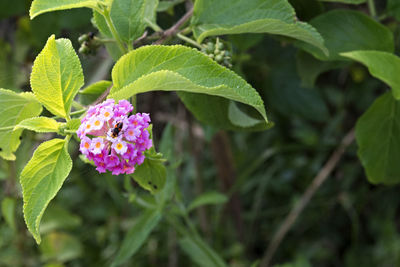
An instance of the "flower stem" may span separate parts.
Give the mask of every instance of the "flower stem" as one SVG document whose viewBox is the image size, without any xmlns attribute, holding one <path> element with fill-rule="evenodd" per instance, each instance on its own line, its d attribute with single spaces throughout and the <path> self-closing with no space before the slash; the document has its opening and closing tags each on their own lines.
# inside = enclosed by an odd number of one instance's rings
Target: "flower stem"
<svg viewBox="0 0 400 267">
<path fill-rule="evenodd" d="M 196 47 L 200 49 L 202 49 L 202 46 L 198 43 L 192 39 L 183 35 L 179 33 L 177 33 L 176 36 L 182 40 L 186 41 L 186 42 L 191 44 Z"/>
<path fill-rule="evenodd" d="M 374 0 L 368 0 L 368 6 L 370 13 L 373 18 L 376 18 L 377 15 L 375 5 Z"/>
</svg>

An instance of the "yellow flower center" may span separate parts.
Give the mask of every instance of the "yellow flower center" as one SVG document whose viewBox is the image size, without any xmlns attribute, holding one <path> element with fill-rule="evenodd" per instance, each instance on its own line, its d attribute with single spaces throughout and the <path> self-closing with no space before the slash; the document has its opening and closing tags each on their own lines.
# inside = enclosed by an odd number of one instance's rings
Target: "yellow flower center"
<svg viewBox="0 0 400 267">
<path fill-rule="evenodd" d="M 122 149 L 123 145 L 120 143 L 119 142 L 116 146 L 116 147 L 118 150 Z"/>
<path fill-rule="evenodd" d="M 110 113 L 106 111 L 104 114 L 105 117 L 107 117 L 111 114 Z"/>
<path fill-rule="evenodd" d="M 95 120 L 95 125 L 98 126 L 100 125 L 100 121 L 98 119 L 96 122 Z"/>
<path fill-rule="evenodd" d="M 84 145 L 84 146 L 87 150 L 90 146 L 88 142 L 87 141 Z"/>
<path fill-rule="evenodd" d="M 96 148 L 100 148 L 101 144 L 102 143 L 97 142 L 99 143 L 96 143 Z"/>
<path fill-rule="evenodd" d="M 87 124 L 86 128 L 89 129 L 91 128 L 91 125 L 89 124 Z"/>
</svg>

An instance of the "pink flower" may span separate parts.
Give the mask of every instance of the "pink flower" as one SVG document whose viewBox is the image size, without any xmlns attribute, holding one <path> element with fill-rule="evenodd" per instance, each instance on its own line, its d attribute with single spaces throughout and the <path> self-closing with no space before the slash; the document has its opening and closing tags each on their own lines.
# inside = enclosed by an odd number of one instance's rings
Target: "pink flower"
<svg viewBox="0 0 400 267">
<path fill-rule="evenodd" d="M 113 99 L 109 99 L 104 102 L 95 106 L 91 106 L 88 110 L 86 115 L 81 121 L 82 124 L 77 131 L 77 135 L 81 139 L 80 150 L 88 159 L 93 161 L 96 166 L 96 170 L 103 174 L 106 170 L 111 171 L 113 175 L 124 174 L 130 174 L 134 172 L 137 165 L 142 164 L 145 158 L 144 153 L 146 150 L 152 147 L 152 141 L 149 137 L 150 135 L 147 129 L 149 126 L 150 118 L 149 114 L 143 113 L 139 113 L 129 116 L 129 114 L 133 109 L 132 105 L 126 100 L 120 100 L 117 105 Z"/>
</svg>

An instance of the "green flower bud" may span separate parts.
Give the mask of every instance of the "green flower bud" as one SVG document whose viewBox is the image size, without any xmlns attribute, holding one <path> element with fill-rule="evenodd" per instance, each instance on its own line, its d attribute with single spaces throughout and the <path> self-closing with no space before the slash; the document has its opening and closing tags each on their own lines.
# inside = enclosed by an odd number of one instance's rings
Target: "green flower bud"
<svg viewBox="0 0 400 267">
<path fill-rule="evenodd" d="M 81 44 L 89 39 L 89 36 L 86 34 L 81 35 L 78 39 L 78 42 L 81 43 Z"/>
<path fill-rule="evenodd" d="M 217 55 L 216 54 L 215 59 L 217 62 L 221 62 L 223 58 L 222 55 Z"/>
</svg>

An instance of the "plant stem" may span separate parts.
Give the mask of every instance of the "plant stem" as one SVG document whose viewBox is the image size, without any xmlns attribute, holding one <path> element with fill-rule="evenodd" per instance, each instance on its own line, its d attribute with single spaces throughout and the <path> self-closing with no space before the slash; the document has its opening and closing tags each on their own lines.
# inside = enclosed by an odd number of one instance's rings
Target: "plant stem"
<svg viewBox="0 0 400 267">
<path fill-rule="evenodd" d="M 191 44 L 196 47 L 200 49 L 202 49 L 202 46 L 192 39 L 183 35 L 179 33 L 177 33 L 176 36 L 182 40 L 186 41 L 186 42 Z"/>
<path fill-rule="evenodd" d="M 165 40 L 179 32 L 179 28 L 187 21 L 188 21 L 193 14 L 193 6 L 192 6 L 179 21 L 170 28 L 163 32 L 163 37 L 161 38 L 153 44 L 162 44 Z"/>
<path fill-rule="evenodd" d="M 71 116 L 76 115 L 82 114 L 82 113 L 86 112 L 86 109 L 84 108 L 79 110 L 78 110 L 70 113 Z"/>
<path fill-rule="evenodd" d="M 77 109 L 84 109 L 85 107 L 83 105 L 76 101 L 73 101 L 72 103 L 72 107 L 73 107 Z"/>
<path fill-rule="evenodd" d="M 116 41 L 119 48 L 123 54 L 127 54 L 127 50 L 123 43 L 112 21 L 111 20 L 110 14 L 107 8 L 102 13 L 111 32 L 113 36 Z"/>
<path fill-rule="evenodd" d="M 65 133 L 70 134 L 76 134 L 76 131 L 74 130 L 64 130 Z"/>
<path fill-rule="evenodd" d="M 156 32 L 160 32 L 164 30 L 160 27 L 160 26 L 146 18 L 144 19 L 146 23 L 147 23 L 149 27 L 153 29 Z"/>
<path fill-rule="evenodd" d="M 376 18 L 377 14 L 376 15 L 376 10 L 374 0 L 368 0 L 368 6 L 370 13 L 373 18 Z"/>
<path fill-rule="evenodd" d="M 315 193 L 319 188 L 326 180 L 337 165 L 344 154 L 347 148 L 354 140 L 354 128 L 348 132 L 341 142 L 337 149 L 333 152 L 328 160 L 322 168 L 315 177 L 302 196 L 292 209 L 278 229 L 275 233 L 269 245 L 264 254 L 263 258 L 261 262 L 260 267 L 268 267 L 277 249 L 284 238 L 288 232 L 292 227 L 301 213 L 308 204 Z"/>
</svg>

